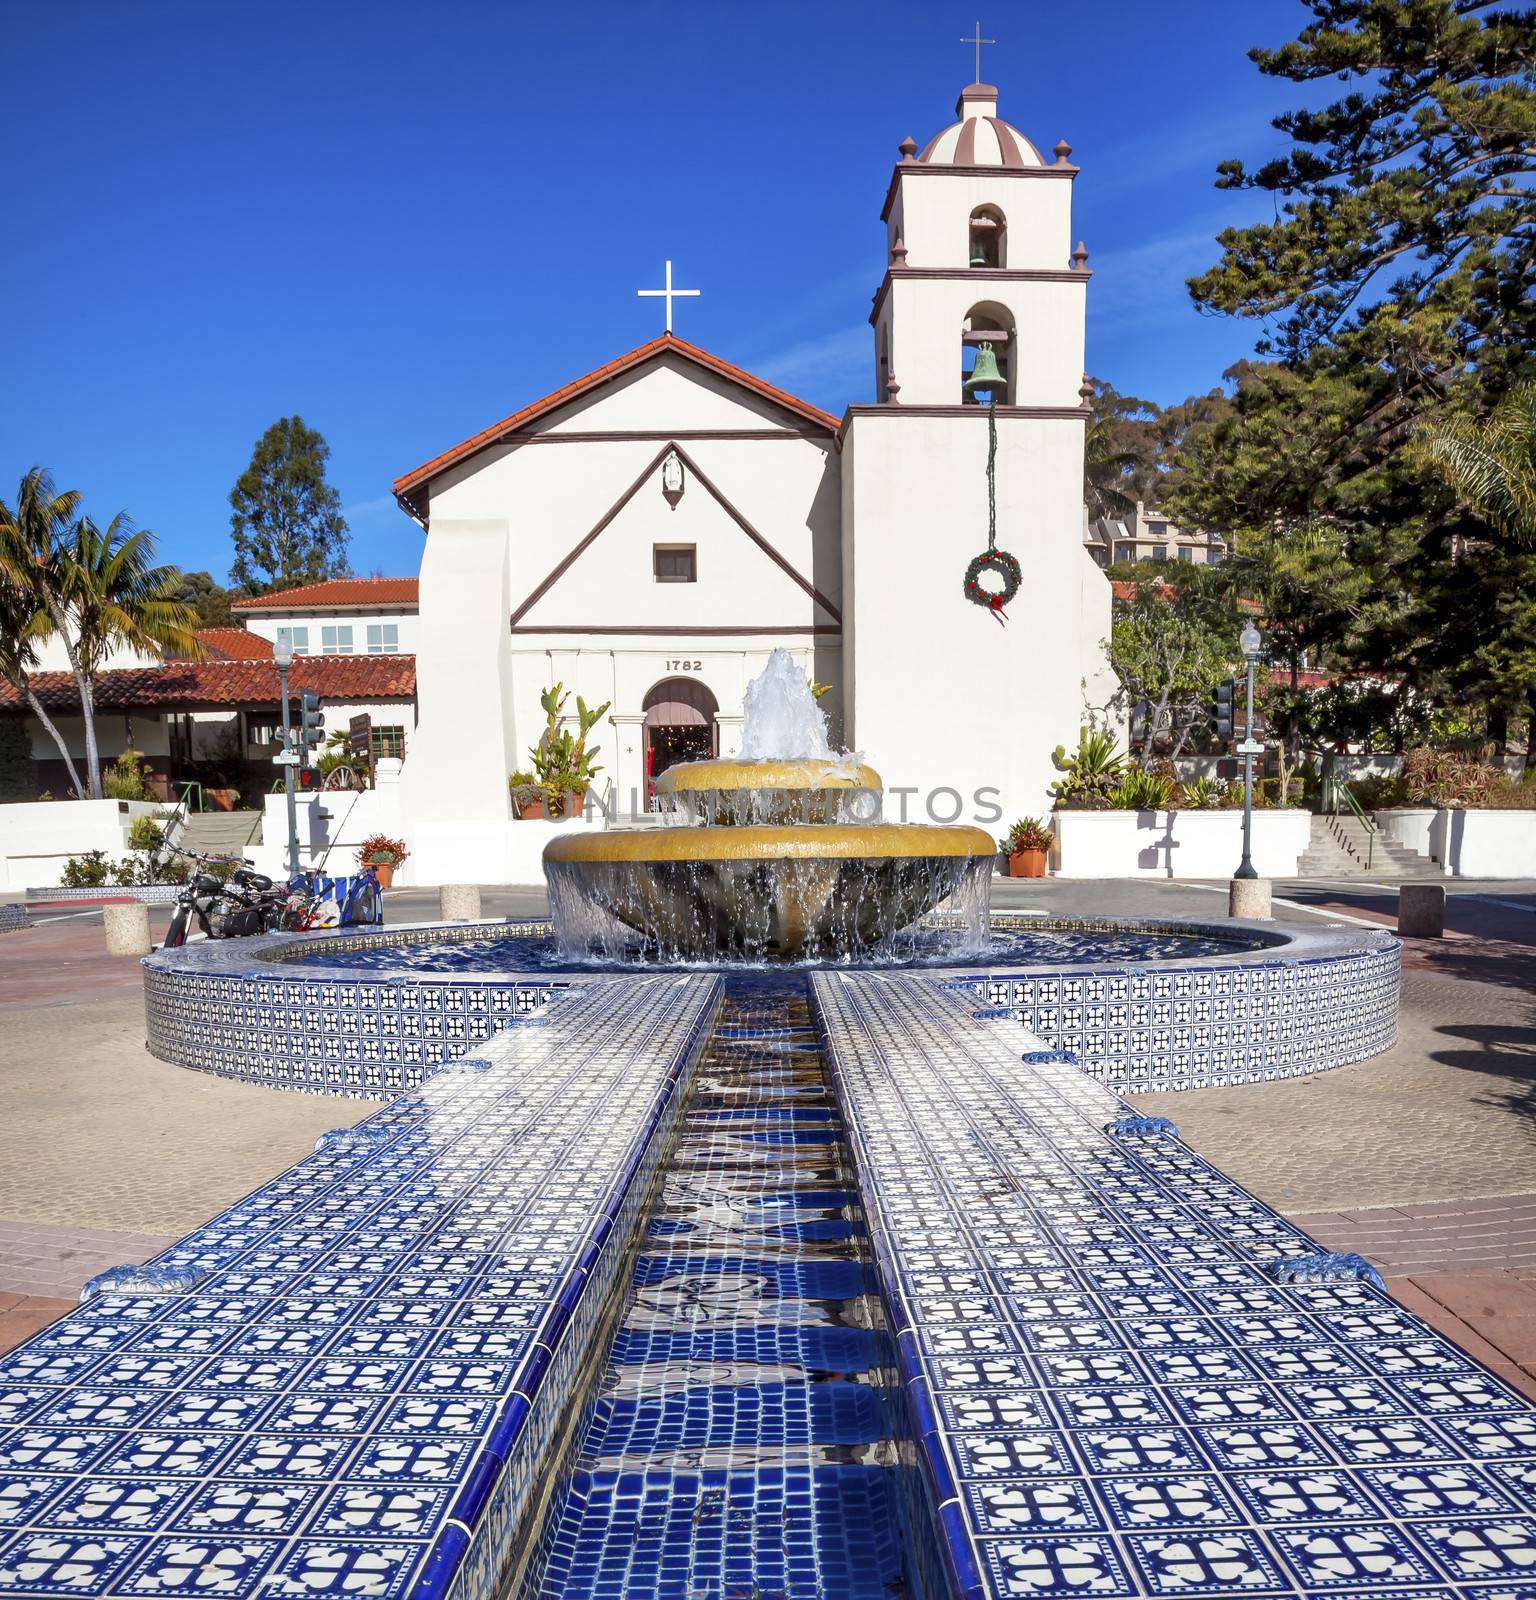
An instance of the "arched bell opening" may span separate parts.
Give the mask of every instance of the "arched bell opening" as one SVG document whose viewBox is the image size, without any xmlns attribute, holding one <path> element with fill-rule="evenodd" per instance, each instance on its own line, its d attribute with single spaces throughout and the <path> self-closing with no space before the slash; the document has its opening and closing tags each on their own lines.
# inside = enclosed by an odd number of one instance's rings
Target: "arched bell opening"
<svg viewBox="0 0 1536 1600">
<path fill-rule="evenodd" d="M 1005 268 L 1007 264 L 1006 255 L 1006 219 L 1000 209 L 993 205 L 984 205 L 972 210 L 969 220 L 968 245 L 968 264 L 974 268 Z"/>
<path fill-rule="evenodd" d="M 963 321 L 961 333 L 961 402 L 986 405 L 993 391 L 998 405 L 1014 404 L 1016 331 L 1011 313 L 997 303 L 983 302 L 973 307 Z M 991 388 L 981 387 L 989 377 L 993 380 Z"/>
</svg>

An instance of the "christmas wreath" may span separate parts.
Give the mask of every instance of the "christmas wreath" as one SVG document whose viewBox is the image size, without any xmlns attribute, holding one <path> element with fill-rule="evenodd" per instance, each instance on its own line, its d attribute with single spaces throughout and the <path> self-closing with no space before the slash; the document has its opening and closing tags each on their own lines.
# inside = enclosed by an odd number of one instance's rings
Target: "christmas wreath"
<svg viewBox="0 0 1536 1600">
<path fill-rule="evenodd" d="M 994 547 L 972 559 L 966 570 L 964 582 L 965 597 L 974 604 L 999 612 L 1015 598 L 1022 583 L 1022 570 L 1019 562 L 1011 553 Z M 982 572 L 994 573 L 1001 583 L 1001 587 L 993 590 L 979 582 Z"/>
</svg>

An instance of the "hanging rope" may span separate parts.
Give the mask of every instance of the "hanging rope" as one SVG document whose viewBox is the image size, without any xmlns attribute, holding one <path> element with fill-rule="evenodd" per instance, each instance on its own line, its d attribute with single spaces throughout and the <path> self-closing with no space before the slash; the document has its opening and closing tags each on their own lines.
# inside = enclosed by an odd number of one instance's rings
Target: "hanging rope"
<svg viewBox="0 0 1536 1600">
<path fill-rule="evenodd" d="M 988 546 L 986 552 L 972 560 L 967 567 L 964 583 L 964 596 L 973 603 L 987 608 L 1001 625 L 1007 620 L 1003 608 L 1012 601 L 1021 586 L 1022 571 L 1019 563 L 1011 553 L 998 549 L 996 543 L 996 498 L 995 465 L 997 445 L 996 416 L 996 388 L 988 391 L 988 449 L 987 462 Z M 978 580 L 983 572 L 991 572 L 1001 581 L 998 589 L 985 588 Z"/>
</svg>

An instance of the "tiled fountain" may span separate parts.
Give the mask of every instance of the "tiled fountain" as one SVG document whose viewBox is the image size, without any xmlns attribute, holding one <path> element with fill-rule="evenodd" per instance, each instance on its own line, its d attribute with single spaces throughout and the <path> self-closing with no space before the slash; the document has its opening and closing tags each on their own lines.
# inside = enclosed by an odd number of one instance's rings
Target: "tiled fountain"
<svg viewBox="0 0 1536 1600">
<path fill-rule="evenodd" d="M 781 762 L 765 795 L 739 770 L 682 774 L 675 838 L 566 859 L 553 873 L 559 925 L 490 923 L 191 947 L 148 960 L 151 1048 L 167 1059 L 284 1088 L 386 1100 L 372 1115 L 144 1267 L 99 1279 L 79 1307 L 0 1365 L 0 1595 L 549 1597 L 553 1600 L 934 1600 L 957 1596 L 1395 1596 L 1399 1600 L 1536 1598 L 1536 1412 L 1489 1373 L 1393 1303 L 1363 1262 L 1324 1257 L 1312 1242 L 1184 1146 L 1170 1121 L 1133 1114 L 1118 1090 L 1260 1080 L 1358 1061 L 1392 1041 L 1399 983 L 1395 942 L 1365 931 L 986 918 L 981 847 L 962 834 L 883 850 L 869 770 L 811 751 L 817 782 Z"/>
</svg>

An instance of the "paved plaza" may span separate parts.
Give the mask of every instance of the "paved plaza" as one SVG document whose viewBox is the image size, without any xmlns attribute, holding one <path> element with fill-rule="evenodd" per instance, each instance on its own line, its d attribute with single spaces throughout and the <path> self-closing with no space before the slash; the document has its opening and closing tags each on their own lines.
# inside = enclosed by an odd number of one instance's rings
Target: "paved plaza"
<svg viewBox="0 0 1536 1600">
<path fill-rule="evenodd" d="M 1360 1251 L 1380 1266 L 1397 1297 L 1508 1378 L 1536 1395 L 1536 884 L 1452 885 L 1444 941 L 1407 941 L 1400 1042 L 1380 1058 L 1306 1078 L 1226 1089 L 1134 1097 L 1142 1108 L 1174 1117 L 1187 1143 L 1332 1249 Z M 0 1068 L 0 1123 L 7 1131 L 6 1159 L 0 1165 L 0 1346 L 9 1347 L 68 1307 L 85 1279 L 106 1266 L 146 1258 L 308 1151 L 319 1133 L 360 1119 L 370 1103 L 274 1092 L 169 1066 L 146 1054 L 139 963 L 104 957 L 99 913 L 37 913 L 31 930 L 0 937 L 0 1022 L 7 1045 Z M 994 905 L 1059 913 L 1222 917 L 1226 903 L 1214 886 L 1054 880 L 997 884 Z M 1278 921 L 1308 926 L 1339 917 L 1392 926 L 1396 893 L 1388 887 L 1310 883 L 1276 886 Z M 387 897 L 392 922 L 436 917 L 437 892 L 401 890 Z M 486 915 L 539 915 L 544 897 L 532 891 L 485 891 Z"/>
</svg>

